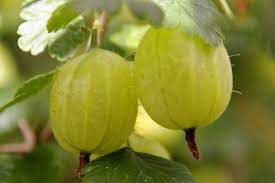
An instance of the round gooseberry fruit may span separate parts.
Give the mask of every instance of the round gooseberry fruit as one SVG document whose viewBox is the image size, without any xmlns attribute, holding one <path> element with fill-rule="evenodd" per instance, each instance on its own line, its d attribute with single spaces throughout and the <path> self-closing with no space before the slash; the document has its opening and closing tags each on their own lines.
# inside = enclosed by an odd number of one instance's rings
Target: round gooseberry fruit
<svg viewBox="0 0 275 183">
<path fill-rule="evenodd" d="M 209 124 L 216 120 L 225 110 L 230 100 L 232 91 L 232 72 L 230 60 L 227 52 L 222 42 L 219 46 L 213 47 L 207 44 L 197 36 L 191 36 L 177 29 L 157 28 L 151 28 L 146 34 L 142 40 L 136 53 L 135 62 L 137 89 L 138 96 L 145 109 L 152 119 L 164 127 L 171 129 L 183 129 L 186 133 L 186 138 L 189 147 L 195 158 L 199 159 L 199 153 L 195 141 L 195 129 Z"/>
<path fill-rule="evenodd" d="M 100 49 L 95 49 L 87 53 L 70 61 L 61 67 L 54 79 L 53 85 L 51 90 L 50 99 L 50 111 L 51 123 L 54 135 L 61 146 L 65 149 L 71 152 L 80 153 L 81 155 L 93 153 L 100 154 L 106 154 L 116 150 L 124 144 L 134 128 L 137 112 L 137 98 L 134 78 L 132 70 L 129 63 L 125 61 L 122 57 L 112 52 Z M 82 156 L 82 161 L 87 161 L 87 157 Z"/>
</svg>

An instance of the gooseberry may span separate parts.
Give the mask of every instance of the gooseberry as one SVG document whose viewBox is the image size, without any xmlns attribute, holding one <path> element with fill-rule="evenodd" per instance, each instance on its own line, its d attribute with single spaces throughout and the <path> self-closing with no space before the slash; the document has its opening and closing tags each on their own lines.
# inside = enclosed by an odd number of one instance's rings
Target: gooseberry
<svg viewBox="0 0 275 183">
<path fill-rule="evenodd" d="M 199 127 L 207 126 L 218 118 L 226 109 L 231 97 L 232 89 L 232 72 L 230 60 L 227 51 L 222 43 L 218 46 L 213 47 L 203 41 L 199 36 L 186 34 L 178 28 L 151 28 L 143 38 L 136 53 L 135 62 L 135 67 L 138 97 L 147 112 L 153 120 L 162 126 L 171 129 L 183 129 L 186 133 L 186 139 L 190 149 L 197 160 L 200 156 L 195 142 L 195 130 Z"/>
</svg>

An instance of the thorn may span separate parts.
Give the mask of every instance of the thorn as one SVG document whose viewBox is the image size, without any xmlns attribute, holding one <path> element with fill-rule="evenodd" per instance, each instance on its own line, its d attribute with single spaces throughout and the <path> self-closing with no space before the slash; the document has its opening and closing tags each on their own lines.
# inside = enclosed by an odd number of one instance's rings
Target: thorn
<svg viewBox="0 0 275 183">
<path fill-rule="evenodd" d="M 239 56 L 241 56 L 241 54 L 232 54 L 234 55 L 230 55 L 229 58 Z"/>
<path fill-rule="evenodd" d="M 242 95 L 244 93 L 236 90 L 232 90 L 233 93 L 236 93 Z"/>
<path fill-rule="evenodd" d="M 88 153 L 80 153 L 79 158 L 79 163 L 78 167 L 75 172 L 75 173 L 78 177 L 82 177 L 83 175 L 83 169 L 90 161 L 90 154 Z"/>
<path fill-rule="evenodd" d="M 200 155 L 199 154 L 199 150 L 198 150 L 195 138 L 195 130 L 197 129 L 193 128 L 192 128 L 185 130 L 185 134 L 186 134 L 185 138 L 188 144 L 189 149 L 192 153 L 195 159 L 199 159 Z"/>
</svg>

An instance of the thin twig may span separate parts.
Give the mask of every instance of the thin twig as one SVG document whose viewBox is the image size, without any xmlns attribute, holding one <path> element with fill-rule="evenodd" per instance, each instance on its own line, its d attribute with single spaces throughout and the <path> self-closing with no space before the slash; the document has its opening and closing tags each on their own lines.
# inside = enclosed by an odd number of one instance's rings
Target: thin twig
<svg viewBox="0 0 275 183">
<path fill-rule="evenodd" d="M 100 47 L 102 46 L 103 41 L 105 33 L 106 33 L 108 20 L 108 16 L 106 11 L 103 11 L 100 16 L 96 21 L 95 23 L 97 27 L 97 46 Z"/>
<path fill-rule="evenodd" d="M 24 138 L 24 142 L 22 143 L 16 143 L 0 145 L 0 153 L 11 153 L 20 154 L 24 154 L 28 153 L 32 151 L 36 143 L 36 136 L 35 134 L 30 127 L 27 121 L 26 120 L 22 120 L 18 122 L 18 126 Z"/>
<path fill-rule="evenodd" d="M 244 93 L 236 90 L 232 90 L 233 93 L 236 93 L 242 95 Z"/>
<path fill-rule="evenodd" d="M 85 29 L 83 26 L 84 37 L 85 35 L 86 41 L 84 44 L 84 53 L 89 51 L 91 46 L 92 39 L 93 33 L 94 24 L 95 20 L 93 15 L 91 13 L 87 12 L 83 14 L 84 18 L 84 20 L 86 25 Z"/>
<path fill-rule="evenodd" d="M 51 131 L 50 122 L 44 129 L 43 128 L 39 134 L 39 141 L 40 143 L 44 143 L 51 139 L 53 136 L 52 129 Z"/>
<path fill-rule="evenodd" d="M 241 56 L 241 54 L 234 54 L 229 56 L 230 58 L 233 57 Z"/>
</svg>

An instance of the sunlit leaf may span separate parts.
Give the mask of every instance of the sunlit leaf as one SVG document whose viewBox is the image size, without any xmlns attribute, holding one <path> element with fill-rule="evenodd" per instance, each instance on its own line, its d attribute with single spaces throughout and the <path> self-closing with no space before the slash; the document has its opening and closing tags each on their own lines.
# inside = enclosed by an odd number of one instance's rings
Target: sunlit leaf
<svg viewBox="0 0 275 183">
<path fill-rule="evenodd" d="M 78 12 L 68 3 L 66 3 L 61 5 L 56 9 L 55 9 L 50 18 L 47 22 L 47 28 L 49 32 L 57 31 L 58 30 L 65 27 L 67 25 L 78 16 L 79 16 L 79 12 Z"/>
<path fill-rule="evenodd" d="M 58 31 L 49 33 L 47 29 L 47 24 L 54 11 L 64 4 L 70 0 L 41 0 L 31 4 L 23 9 L 20 15 L 25 21 L 19 26 L 18 30 L 18 34 L 21 35 L 18 41 L 19 47 L 24 51 L 28 52 L 30 51 L 32 55 L 37 55 L 41 53 L 49 46 L 51 56 L 60 60 L 63 61 L 70 58 L 74 56 L 74 50 L 84 41 L 83 34 L 81 29 L 84 25 L 84 22 L 79 20 L 78 17 L 71 21 L 70 21 L 76 14 L 73 15 L 68 19 L 64 22 L 60 20 L 63 15 L 58 15 L 57 17 L 50 21 L 50 28 Z"/>
<path fill-rule="evenodd" d="M 52 12 L 60 5 L 66 1 L 64 0 L 42 0 L 34 3 L 22 9 L 21 13 L 20 14 L 21 18 L 25 20 L 19 27 L 17 32 L 20 36 L 18 43 L 19 46 L 23 51 L 28 52 L 30 51 L 32 55 L 37 55 L 44 51 L 47 46 L 47 45 L 53 34 L 48 33 L 46 26 L 48 20 L 51 15 Z"/>
</svg>

